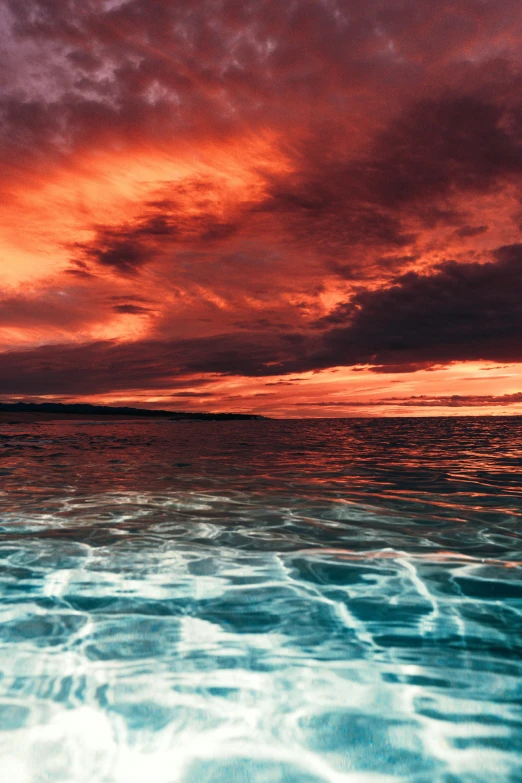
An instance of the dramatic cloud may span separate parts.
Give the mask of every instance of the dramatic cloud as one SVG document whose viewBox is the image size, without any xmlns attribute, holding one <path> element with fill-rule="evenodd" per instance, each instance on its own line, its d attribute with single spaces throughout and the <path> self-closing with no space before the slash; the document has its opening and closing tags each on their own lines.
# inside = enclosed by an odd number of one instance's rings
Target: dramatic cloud
<svg viewBox="0 0 522 783">
<path fill-rule="evenodd" d="M 309 333 L 290 332 L 240 333 L 177 341 L 106 342 L 71 348 L 51 346 L 33 351 L 3 354 L 1 358 L 0 393 L 34 393 L 39 384 L 43 394 L 80 392 L 99 393 L 116 389 L 137 387 L 140 383 L 163 387 L 180 375 L 218 373 L 223 375 L 266 376 L 352 365 L 369 365 L 376 371 L 403 372 L 460 361 L 522 361 L 522 244 L 497 248 L 495 262 L 460 264 L 453 261 L 444 262 L 429 276 L 411 272 L 398 278 L 393 286 L 357 293 L 348 304 L 339 304 L 334 314 L 316 322 L 317 327 L 346 321 L 346 325 Z M 116 312 L 142 315 L 152 311 L 142 304 L 118 303 L 111 306 Z M 85 382 L 80 378 L 66 379 L 76 366 L 100 367 Z M 295 383 L 300 378 L 290 378 L 287 383 Z M 45 356 L 45 378 L 41 373 Z"/>
<path fill-rule="evenodd" d="M 499 183 L 522 185 L 522 136 L 517 118 L 522 113 L 522 103 L 511 111 L 477 97 L 454 94 L 435 99 L 416 102 L 395 120 L 387 130 L 379 134 L 364 156 L 346 163 L 338 159 L 325 166 L 323 149 L 318 147 L 314 158 L 308 158 L 299 175 L 274 185 L 271 199 L 264 206 L 290 221 L 291 234 L 334 252 L 348 254 L 355 244 L 375 245 L 392 250 L 411 244 L 414 238 L 408 228 L 419 231 L 441 224 L 457 225 L 468 217 L 451 202 L 457 195 L 482 193 L 497 188 Z M 482 234 L 488 227 L 471 228 L 466 225 L 456 232 L 460 237 L 473 237 Z"/>
<path fill-rule="evenodd" d="M 246 394 L 265 412 L 285 413 L 308 406 L 298 395 L 309 389 L 319 412 L 338 368 L 352 368 L 346 379 L 397 375 L 425 385 L 380 398 L 377 406 L 410 407 L 408 400 L 434 399 L 426 407 L 459 407 L 449 400 L 498 399 L 491 407 L 515 405 L 511 376 L 493 379 L 484 362 L 522 364 L 522 16 L 516 0 L 435 0 L 367 0 L 201 0 L 0 0 L 2 40 L 0 95 L 0 251 L 3 261 L 0 301 L 0 393 L 6 395 L 127 395 L 130 402 L 170 393 L 214 409 Z M 425 369 L 445 367 L 447 388 L 431 389 Z M 462 387 L 477 376 L 485 385 L 477 395 Z M 198 384 L 217 383 L 202 394 Z"/>
<path fill-rule="evenodd" d="M 427 276 L 412 271 L 399 278 L 393 286 L 357 294 L 348 305 L 337 306 L 337 314 L 348 321 L 348 326 L 334 328 L 325 334 L 323 352 L 310 361 L 318 366 L 330 366 L 352 364 L 370 364 L 380 370 L 401 367 L 406 371 L 421 366 L 468 360 L 522 361 L 522 244 L 501 247 L 495 251 L 496 262 L 459 264 L 452 260 L 441 264 L 433 274 Z"/>
</svg>

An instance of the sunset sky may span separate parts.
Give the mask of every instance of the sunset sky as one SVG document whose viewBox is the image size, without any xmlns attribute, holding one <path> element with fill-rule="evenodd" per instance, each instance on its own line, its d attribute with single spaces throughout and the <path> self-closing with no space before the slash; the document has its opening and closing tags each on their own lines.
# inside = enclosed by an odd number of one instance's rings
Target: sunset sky
<svg viewBox="0 0 522 783">
<path fill-rule="evenodd" d="M 254 412 L 272 416 L 433 415 L 522 412 L 522 11 L 518 0 L 67 0 L 0 0 L 1 69 L 0 214 L 0 400 L 75 401 L 185 410 Z"/>
</svg>

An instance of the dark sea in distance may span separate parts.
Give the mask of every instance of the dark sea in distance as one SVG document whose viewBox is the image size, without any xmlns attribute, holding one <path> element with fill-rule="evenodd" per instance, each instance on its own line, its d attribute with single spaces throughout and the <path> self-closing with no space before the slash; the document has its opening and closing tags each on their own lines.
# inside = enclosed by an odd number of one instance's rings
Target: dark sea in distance
<svg viewBox="0 0 522 783">
<path fill-rule="evenodd" d="M 0 783 L 501 783 L 522 782 L 522 418 L 377 419 L 199 422 L 89 422 L 0 425 Z"/>
</svg>

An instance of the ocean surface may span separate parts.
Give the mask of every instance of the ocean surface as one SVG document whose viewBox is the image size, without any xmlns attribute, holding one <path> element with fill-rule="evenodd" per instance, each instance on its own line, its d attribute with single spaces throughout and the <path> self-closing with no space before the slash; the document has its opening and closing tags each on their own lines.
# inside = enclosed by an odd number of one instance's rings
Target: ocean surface
<svg viewBox="0 0 522 783">
<path fill-rule="evenodd" d="M 426 783 L 520 783 L 522 779 L 522 418 L 499 418 L 270 421 L 1 424 L 0 433 L 0 783 Z"/>
</svg>

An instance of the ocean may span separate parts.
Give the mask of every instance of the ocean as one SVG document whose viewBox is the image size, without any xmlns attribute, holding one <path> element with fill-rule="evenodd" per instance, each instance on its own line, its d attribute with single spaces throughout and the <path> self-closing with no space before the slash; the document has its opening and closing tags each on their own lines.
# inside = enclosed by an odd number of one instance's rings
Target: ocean
<svg viewBox="0 0 522 783">
<path fill-rule="evenodd" d="M 514 417 L 196 422 L 64 422 L 0 425 L 0 783 L 447 783 L 521 783 L 522 772 L 522 419 Z"/>
</svg>

